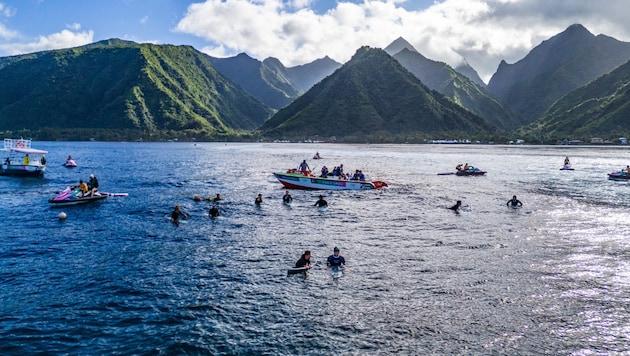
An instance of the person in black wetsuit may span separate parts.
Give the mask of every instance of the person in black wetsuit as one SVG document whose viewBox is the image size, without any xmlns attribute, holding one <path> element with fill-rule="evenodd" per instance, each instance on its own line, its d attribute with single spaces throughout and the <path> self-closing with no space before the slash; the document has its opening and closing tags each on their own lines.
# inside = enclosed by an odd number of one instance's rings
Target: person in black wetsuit
<svg viewBox="0 0 630 356">
<path fill-rule="evenodd" d="M 220 212 L 218 208 L 215 204 L 213 204 L 209 211 L 209 215 L 212 217 L 216 217 L 220 215 Z"/>
<path fill-rule="evenodd" d="M 505 204 L 508 206 L 515 207 L 519 207 L 523 205 L 521 201 L 517 199 L 517 196 L 515 195 Z"/>
<path fill-rule="evenodd" d="M 301 267 L 311 268 L 310 260 L 311 254 L 312 253 L 308 250 L 307 249 L 304 253 L 296 263 L 295 266 L 295 268 L 303 268 Z"/>
<path fill-rule="evenodd" d="M 291 203 L 293 199 L 288 190 L 285 193 L 284 197 L 283 195 L 283 201 L 285 204 L 289 204 Z"/>
<path fill-rule="evenodd" d="M 461 206 L 461 200 L 457 200 L 456 204 L 448 208 L 449 209 L 451 210 L 458 211 Z"/>
<path fill-rule="evenodd" d="M 188 218 L 188 216 L 186 213 L 182 212 L 179 205 L 176 205 L 172 213 L 171 214 L 171 222 L 172 222 L 178 225 L 180 216 L 185 217 L 183 218 Z"/>
<path fill-rule="evenodd" d="M 314 205 L 314 206 L 323 207 L 327 207 L 327 205 L 328 205 L 326 200 L 324 200 L 322 194 L 321 196 L 320 194 L 319 199 Z"/>
<path fill-rule="evenodd" d="M 341 267 L 345 266 L 345 261 L 344 257 L 340 255 L 340 251 L 338 247 L 334 247 L 333 254 L 328 257 L 327 261 L 327 265 L 330 267 Z"/>
</svg>

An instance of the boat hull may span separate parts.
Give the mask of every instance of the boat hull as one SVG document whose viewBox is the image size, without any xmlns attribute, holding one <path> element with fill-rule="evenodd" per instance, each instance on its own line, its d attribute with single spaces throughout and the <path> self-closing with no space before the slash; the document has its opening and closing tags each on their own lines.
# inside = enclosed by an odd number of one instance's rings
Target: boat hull
<svg viewBox="0 0 630 356">
<path fill-rule="evenodd" d="M 35 165 L 13 165 L 15 164 L 7 165 L 6 163 L 1 165 L 0 172 L 0 176 L 7 176 L 30 177 L 35 177 L 39 178 L 43 177 L 47 166 Z"/>
<path fill-rule="evenodd" d="M 619 171 L 621 172 L 617 172 L 609 173 L 608 175 L 608 179 L 613 180 L 626 181 L 630 181 L 630 174 L 625 172 Z"/>
<path fill-rule="evenodd" d="M 99 195 L 83 197 L 78 198 L 70 197 L 61 200 L 51 199 L 48 202 L 54 206 L 66 206 L 84 204 L 102 200 L 107 198 L 108 195 L 103 194 Z"/>
<path fill-rule="evenodd" d="M 464 171 L 463 170 L 455 172 L 455 175 L 460 176 L 481 176 L 486 174 L 486 171 L 477 170 L 475 171 Z"/>
<path fill-rule="evenodd" d="M 317 177 L 295 173 L 274 173 L 274 176 L 282 183 L 284 187 L 294 189 L 327 190 L 371 190 L 378 189 L 388 185 L 384 182 L 380 181 L 369 182 L 365 181 L 345 180 L 330 178 Z"/>
</svg>

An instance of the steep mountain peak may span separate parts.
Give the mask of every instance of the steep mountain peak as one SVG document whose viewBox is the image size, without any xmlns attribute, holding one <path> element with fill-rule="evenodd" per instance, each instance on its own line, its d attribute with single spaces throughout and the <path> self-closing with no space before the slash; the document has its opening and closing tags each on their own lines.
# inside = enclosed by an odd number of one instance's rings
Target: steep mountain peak
<svg viewBox="0 0 630 356">
<path fill-rule="evenodd" d="M 381 49 L 364 46 L 357 50 L 353 57 L 340 68 L 280 111 L 265 123 L 261 129 L 268 137 L 299 137 L 310 136 L 346 138 L 364 141 L 373 138 L 382 139 L 382 135 L 390 136 L 420 137 L 424 135 L 440 135 L 444 132 L 488 133 L 494 129 L 488 122 L 464 109 L 443 95 L 429 89 L 398 61 Z"/>
<path fill-rule="evenodd" d="M 402 37 L 399 37 L 384 49 L 385 52 L 392 56 L 398 53 L 404 49 L 406 49 L 412 52 L 418 52 L 411 44 Z"/>
<path fill-rule="evenodd" d="M 606 36 L 595 36 L 580 24 L 573 24 L 564 31 L 542 42 L 528 53 L 524 58 L 513 64 L 506 64 L 503 60 L 487 85 L 488 90 L 503 100 L 529 123 L 548 108 L 553 103 L 569 92 L 626 62 L 630 56 L 630 43 L 618 41 Z"/>
</svg>

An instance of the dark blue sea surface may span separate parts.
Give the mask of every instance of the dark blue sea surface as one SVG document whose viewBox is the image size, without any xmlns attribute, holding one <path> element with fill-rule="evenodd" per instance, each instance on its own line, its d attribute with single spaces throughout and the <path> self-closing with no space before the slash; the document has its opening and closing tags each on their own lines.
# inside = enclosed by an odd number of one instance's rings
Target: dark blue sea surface
<svg viewBox="0 0 630 356">
<path fill-rule="evenodd" d="M 356 145 L 310 144 L 33 142 L 33 147 L 50 151 L 45 179 L 0 177 L 0 355 L 54 354 L 133 354 L 190 355 L 221 354 L 320 355 L 342 354 L 373 355 L 398 354 L 475 355 L 500 354 L 601 355 L 630 353 L 630 250 L 629 228 L 630 182 L 608 181 L 606 174 L 630 164 L 630 150 L 621 147 L 430 145 Z M 389 188 L 375 191 L 291 191 L 294 201 L 289 207 L 281 202 L 285 190 L 271 173 L 295 167 L 305 158 L 313 170 L 344 164 L 346 170 L 362 169 L 370 178 L 388 181 Z M 76 207 L 51 207 L 47 199 L 92 173 L 100 180 L 100 191 L 130 194 Z M 334 278 L 324 265 L 334 246 L 338 246 L 348 265 L 342 277 Z M 305 275 L 286 275 L 305 250 L 312 250 L 315 267 Z M 467 162 L 489 172 L 480 178 L 437 174 L 453 172 L 456 164 Z M 208 217 L 210 201 L 195 202 L 192 196 L 211 197 L 221 193 L 220 218 Z M 169 221 L 169 214 L 177 203 L 191 216 L 176 226 Z M 321 193 L 330 204 L 326 211 L 318 211 L 313 205 Z M 524 204 L 521 209 L 506 208 L 506 202 L 515 194 Z M 79 167 L 72 169 L 61 166 L 68 154 L 74 157 Z M 565 156 L 569 156 L 576 171 L 560 171 Z M 458 213 L 445 208 L 462 199 L 463 207 Z M 260 208 L 252 202 L 260 192 L 265 202 Z M 309 160 L 317 150 L 324 159 Z M 68 219 L 57 219 L 62 210 Z"/>
</svg>

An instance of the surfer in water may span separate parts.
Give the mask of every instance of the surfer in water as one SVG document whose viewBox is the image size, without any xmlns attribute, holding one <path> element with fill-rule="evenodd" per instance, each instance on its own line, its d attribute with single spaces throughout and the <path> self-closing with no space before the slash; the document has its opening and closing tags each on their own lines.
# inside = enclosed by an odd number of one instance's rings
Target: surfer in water
<svg viewBox="0 0 630 356">
<path fill-rule="evenodd" d="M 322 194 L 321 196 L 320 194 L 319 199 L 314 205 L 314 206 L 323 207 L 327 207 L 328 205 L 326 200 L 324 200 Z"/>
<path fill-rule="evenodd" d="M 506 204 L 507 206 L 516 207 L 520 207 L 523 205 L 521 201 L 517 199 L 517 196 L 515 195 L 511 198 L 513 199 L 508 200 Z"/>
<path fill-rule="evenodd" d="M 306 250 L 304 253 L 296 263 L 295 268 L 305 268 L 309 269 L 311 268 L 310 257 L 311 259 L 311 254 L 310 250 Z"/>
<path fill-rule="evenodd" d="M 340 255 L 340 251 L 338 247 L 334 247 L 333 254 L 328 257 L 327 261 L 327 265 L 330 267 L 344 267 L 345 265 L 345 261 L 344 257 Z"/>
<path fill-rule="evenodd" d="M 262 194 L 258 194 L 258 195 L 255 199 L 255 203 L 258 207 L 259 206 L 263 203 L 263 199 Z"/>
<path fill-rule="evenodd" d="M 172 213 L 171 214 L 171 219 L 170 217 L 171 222 L 176 224 L 179 223 L 179 219 L 181 215 L 185 219 L 189 217 L 188 216 L 186 213 L 182 212 L 179 205 L 176 205 Z"/>
<path fill-rule="evenodd" d="M 283 195 L 283 201 L 285 204 L 289 204 L 291 203 L 293 199 L 288 190 L 285 193 L 284 197 Z"/>
<path fill-rule="evenodd" d="M 220 212 L 216 204 L 213 204 L 209 211 L 209 215 L 212 217 L 216 217 L 220 215 Z"/>
<path fill-rule="evenodd" d="M 449 209 L 454 211 L 458 211 L 462 204 L 461 200 L 457 200 L 456 204 L 448 208 Z"/>
</svg>

